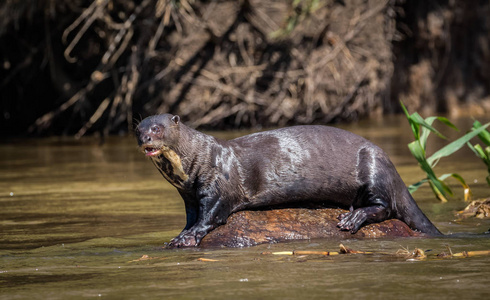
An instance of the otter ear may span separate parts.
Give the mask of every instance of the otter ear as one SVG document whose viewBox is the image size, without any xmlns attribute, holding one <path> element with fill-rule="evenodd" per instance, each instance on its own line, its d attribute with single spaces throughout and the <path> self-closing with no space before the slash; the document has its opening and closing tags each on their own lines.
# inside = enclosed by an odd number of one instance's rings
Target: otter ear
<svg viewBox="0 0 490 300">
<path fill-rule="evenodd" d="M 178 115 L 174 115 L 176 116 L 173 116 L 171 120 L 176 124 L 178 124 L 180 121 L 180 117 Z"/>
</svg>

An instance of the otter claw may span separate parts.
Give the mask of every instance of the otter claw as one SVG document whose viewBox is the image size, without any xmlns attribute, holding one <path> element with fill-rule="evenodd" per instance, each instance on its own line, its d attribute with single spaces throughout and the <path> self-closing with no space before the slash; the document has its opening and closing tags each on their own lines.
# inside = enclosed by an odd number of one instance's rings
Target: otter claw
<svg viewBox="0 0 490 300">
<path fill-rule="evenodd" d="M 167 248 L 177 248 L 188 247 L 197 246 L 197 242 L 195 236 L 191 235 L 184 235 L 180 236 L 180 235 L 168 242 Z"/>
<path fill-rule="evenodd" d="M 337 225 L 340 229 L 340 230 L 349 231 L 353 234 L 354 234 L 359 230 L 361 226 L 366 220 L 367 219 L 366 214 L 362 209 L 358 209 L 354 211 L 342 214 L 338 217 L 340 221 Z"/>
</svg>

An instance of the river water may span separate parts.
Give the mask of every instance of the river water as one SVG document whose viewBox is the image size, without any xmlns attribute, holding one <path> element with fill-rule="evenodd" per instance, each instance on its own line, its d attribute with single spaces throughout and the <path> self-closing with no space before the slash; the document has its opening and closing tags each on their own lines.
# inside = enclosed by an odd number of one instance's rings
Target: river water
<svg viewBox="0 0 490 300">
<path fill-rule="evenodd" d="M 490 220 L 460 219 L 454 212 L 465 207 L 462 189 L 453 184 L 455 195 L 448 203 L 439 203 L 426 186 L 413 194 L 422 210 L 447 237 L 426 239 L 416 238 L 367 240 L 309 240 L 237 249 L 162 249 L 163 244 L 179 233 L 185 224 L 184 205 L 177 192 L 170 186 L 137 148 L 133 137 L 110 137 L 102 146 L 96 138 L 54 138 L 4 141 L 0 144 L 0 299 L 49 299 L 87 298 L 132 299 L 156 298 L 199 299 L 291 299 L 301 298 L 342 299 L 369 299 L 386 297 L 390 299 L 482 299 L 490 296 L 490 255 L 464 258 L 436 259 L 433 254 L 446 252 L 448 247 L 454 252 L 484 250 L 490 249 Z M 378 121 L 371 120 L 343 127 L 368 138 L 387 151 L 407 184 L 415 182 L 424 177 L 405 146 L 411 141 L 410 129 L 403 118 L 385 118 Z M 486 168 L 470 151 L 462 150 L 452 157 L 441 161 L 436 169 L 439 174 L 457 171 L 471 184 L 474 198 L 490 197 L 490 188 L 485 184 Z M 298 250 L 338 251 L 340 243 L 357 250 L 371 251 L 375 254 L 355 254 L 332 256 L 311 255 L 295 256 L 267 254 L 263 253 Z M 433 255 L 424 260 L 414 260 L 392 255 L 401 248 L 409 249 L 420 248 Z M 219 132 L 214 134 L 223 138 L 237 137 L 247 132 Z M 458 120 L 460 128 L 469 128 L 472 120 Z M 442 146 L 438 140 L 432 140 L 433 149 Z"/>
</svg>

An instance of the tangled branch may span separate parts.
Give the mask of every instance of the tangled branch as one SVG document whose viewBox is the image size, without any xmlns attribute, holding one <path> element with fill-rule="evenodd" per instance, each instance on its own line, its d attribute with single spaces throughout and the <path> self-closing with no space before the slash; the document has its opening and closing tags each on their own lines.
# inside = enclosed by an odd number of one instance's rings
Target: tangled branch
<svg viewBox="0 0 490 300">
<path fill-rule="evenodd" d="M 89 80 L 64 103 L 55 110 L 40 117 L 29 130 L 39 132 L 47 130 L 61 114 L 88 112 L 75 136 L 80 137 L 93 130 L 108 134 L 124 125 L 130 131 L 134 114 L 143 115 L 167 112 L 178 114 L 193 126 L 215 126 L 226 127 L 283 125 L 295 123 L 330 122 L 340 119 L 355 119 L 368 114 L 380 106 L 380 98 L 391 75 L 390 34 L 380 30 L 386 27 L 385 10 L 390 9 L 388 1 L 369 1 L 353 9 L 340 9 L 338 2 L 295 1 L 294 5 L 304 5 L 291 10 L 291 3 L 279 1 L 264 2 L 248 0 L 236 1 L 145 0 L 141 2 L 97 0 L 82 9 L 82 13 L 63 31 L 62 40 L 65 44 L 64 57 L 70 64 L 83 63 L 81 57 L 89 55 L 98 60 L 91 71 Z M 88 41 L 99 40 L 98 51 Z M 287 34 L 278 34 L 282 30 L 287 28 Z M 302 12 L 300 16 L 293 15 L 298 11 Z"/>
</svg>

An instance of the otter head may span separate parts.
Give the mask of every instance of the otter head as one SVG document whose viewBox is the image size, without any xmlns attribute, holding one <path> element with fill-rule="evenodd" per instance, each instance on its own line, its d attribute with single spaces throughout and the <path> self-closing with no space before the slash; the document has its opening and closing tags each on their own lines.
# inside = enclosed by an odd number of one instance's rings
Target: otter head
<svg viewBox="0 0 490 300">
<path fill-rule="evenodd" d="M 177 146 L 178 142 L 180 117 L 176 115 L 166 114 L 158 115 L 145 118 L 137 127 L 135 131 L 138 140 L 138 144 L 143 152 L 148 156 L 157 156 Z"/>
<path fill-rule="evenodd" d="M 181 188 L 183 183 L 189 179 L 189 177 L 184 170 L 181 158 L 177 152 L 180 134 L 180 119 L 178 115 L 163 114 L 146 118 L 138 125 L 135 131 L 138 140 L 138 144 L 145 155 L 150 157 L 154 164 L 163 176 L 172 184 L 178 188 Z"/>
</svg>

